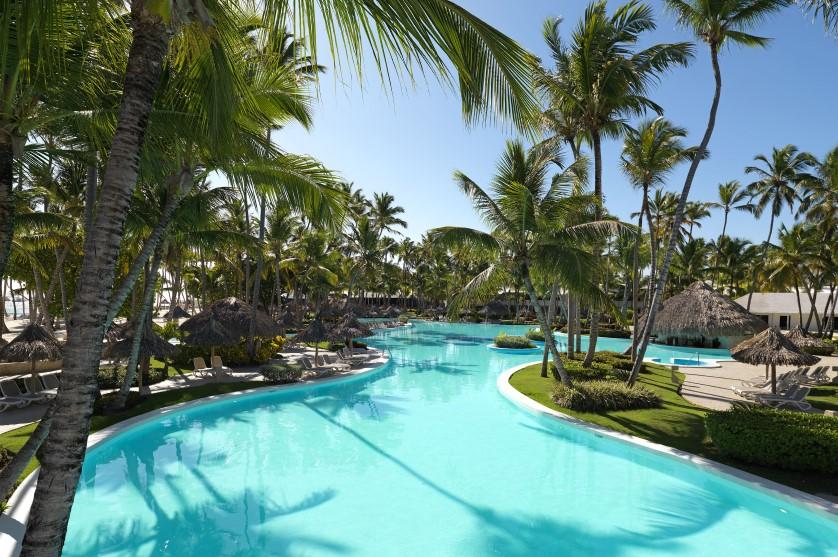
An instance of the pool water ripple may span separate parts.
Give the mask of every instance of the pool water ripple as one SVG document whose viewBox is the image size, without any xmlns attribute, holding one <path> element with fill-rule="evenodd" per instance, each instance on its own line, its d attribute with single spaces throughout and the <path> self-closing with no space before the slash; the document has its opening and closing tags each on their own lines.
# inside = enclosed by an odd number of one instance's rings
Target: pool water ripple
<svg viewBox="0 0 838 557">
<path fill-rule="evenodd" d="M 536 358 L 488 350 L 487 346 L 500 331 L 520 334 L 525 328 L 459 324 L 417 323 L 415 327 L 378 333 L 371 344 L 391 350 L 391 363 L 367 375 L 293 391 L 263 392 L 190 408 L 137 426 L 94 447 L 87 455 L 70 522 L 64 556 L 270 556 L 522 556 L 545 555 L 586 556 L 761 555 L 838 556 L 838 524 L 835 520 L 641 448 L 633 447 L 548 418 L 523 411 L 497 393 L 496 378 L 503 370 Z M 695 353 L 652 347 L 650 357 L 694 357 Z M 621 350 L 627 341 L 600 338 L 601 348 Z M 725 357 L 726 350 L 705 350 L 701 357 Z"/>
</svg>

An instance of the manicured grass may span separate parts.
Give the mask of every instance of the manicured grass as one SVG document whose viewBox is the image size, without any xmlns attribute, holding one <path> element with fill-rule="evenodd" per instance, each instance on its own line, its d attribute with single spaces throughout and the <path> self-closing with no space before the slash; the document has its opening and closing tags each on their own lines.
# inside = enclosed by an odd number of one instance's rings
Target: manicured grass
<svg viewBox="0 0 838 557">
<path fill-rule="evenodd" d="M 230 383 L 211 383 L 188 388 L 171 390 L 152 394 L 135 406 L 120 413 L 109 415 L 94 415 L 91 422 L 91 433 L 135 416 L 161 408 L 206 397 L 260 387 L 269 386 L 266 382 L 232 382 Z M 14 452 L 19 451 L 37 425 L 33 423 L 0 435 L 0 447 L 4 447 Z M 37 460 L 33 458 L 22 475 L 21 480 L 38 466 Z"/>
<path fill-rule="evenodd" d="M 824 386 L 813 387 L 808 395 L 807 399 L 813 406 L 822 410 L 831 410 L 838 411 L 838 385 L 822 385 Z"/>
<path fill-rule="evenodd" d="M 705 430 L 704 421 L 706 410 L 689 402 L 678 394 L 678 387 L 684 378 L 683 374 L 675 373 L 677 383 L 673 383 L 671 371 L 665 367 L 648 365 L 649 372 L 640 375 L 639 382 L 659 395 L 662 401 L 661 408 L 594 413 L 573 411 L 556 405 L 550 398 L 554 382 L 552 377 L 540 378 L 540 365 L 533 365 L 515 373 L 510 380 L 510 384 L 523 394 L 552 409 L 598 425 L 702 456 L 811 493 L 826 493 L 838 495 L 838 478 L 824 474 L 802 473 L 747 464 L 722 457 L 714 447 Z M 834 397 L 838 392 L 832 392 L 832 403 L 838 408 Z"/>
</svg>

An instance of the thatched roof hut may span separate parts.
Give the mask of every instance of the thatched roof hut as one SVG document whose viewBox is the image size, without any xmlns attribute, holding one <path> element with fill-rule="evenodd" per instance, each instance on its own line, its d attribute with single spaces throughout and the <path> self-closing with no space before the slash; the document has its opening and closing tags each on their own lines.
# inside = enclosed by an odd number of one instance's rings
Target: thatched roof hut
<svg viewBox="0 0 838 557">
<path fill-rule="evenodd" d="M 176 347 L 169 343 L 154 331 L 149 320 L 144 328 L 142 340 L 140 342 L 140 350 L 139 354 L 142 359 L 152 357 L 165 358 L 173 356 L 176 351 Z M 108 344 L 103 351 L 103 357 L 114 360 L 125 359 L 130 358 L 134 337 L 135 331 L 131 330 L 125 338 Z"/>
<path fill-rule="evenodd" d="M 739 344 L 731 350 L 731 357 L 738 361 L 754 365 L 767 365 L 771 366 L 772 386 L 772 392 L 776 392 L 776 366 L 801 366 L 812 365 L 818 362 L 819 358 L 804 352 L 790 340 L 783 335 L 777 327 L 770 327 L 758 335 Z"/>
<path fill-rule="evenodd" d="M 348 314 L 329 332 L 333 337 L 349 339 L 367 337 L 372 335 L 372 331 L 370 327 L 360 321 L 352 314 Z"/>
<path fill-rule="evenodd" d="M 301 343 L 315 343 L 315 359 L 319 351 L 319 343 L 324 341 L 339 340 L 343 337 L 334 335 L 324 324 L 319 314 L 315 319 L 310 322 L 305 328 L 293 337 L 292 343 L 296 344 Z"/>
<path fill-rule="evenodd" d="M 62 356 L 62 344 L 42 326 L 36 323 L 30 323 L 11 341 L 0 349 L 0 360 L 14 362 L 48 360 L 59 360 Z"/>
<path fill-rule="evenodd" d="M 833 346 L 819 338 L 811 336 L 798 325 L 792 330 L 785 334 L 786 338 L 790 340 L 799 348 L 808 353 L 827 355 L 833 352 Z"/>
<path fill-rule="evenodd" d="M 289 309 L 291 308 L 287 308 L 280 316 L 277 322 L 279 326 L 286 329 L 291 328 L 298 328 L 300 325 L 300 321 L 294 313 Z"/>
<path fill-rule="evenodd" d="M 400 316 L 402 312 L 397 308 L 393 306 L 389 306 L 384 310 L 383 315 L 386 317 L 392 318 L 396 318 Z"/>
<path fill-rule="evenodd" d="M 215 320 L 227 331 L 228 335 L 232 335 L 238 338 L 246 337 L 249 333 L 252 308 L 250 304 L 233 297 L 229 297 L 213 303 L 210 307 L 186 320 L 180 325 L 180 329 L 189 334 L 205 327 L 208 321 Z M 281 334 L 281 328 L 265 311 L 257 310 L 255 314 L 256 318 L 255 336 L 262 337 L 271 337 Z"/>
<path fill-rule="evenodd" d="M 167 319 L 174 319 L 189 318 L 190 314 L 184 309 L 179 305 L 178 305 L 166 312 L 163 317 Z"/>
<path fill-rule="evenodd" d="M 494 300 L 489 302 L 477 312 L 488 317 L 501 317 L 509 314 L 509 308 L 507 304 L 498 300 Z"/>
<path fill-rule="evenodd" d="M 709 340 L 730 338 L 739 339 L 758 333 L 766 329 L 767 325 L 763 320 L 747 311 L 741 306 L 717 292 L 703 282 L 697 281 L 686 288 L 680 293 L 664 301 L 657 315 L 652 333 L 660 339 L 673 337 L 677 339 Z M 645 315 L 639 318 L 638 326 L 642 328 L 645 323 Z"/>
<path fill-rule="evenodd" d="M 183 340 L 184 344 L 195 346 L 211 346 L 209 347 L 234 345 L 240 342 L 241 337 L 228 331 L 221 322 L 210 315 L 207 319 L 201 320 L 196 327 L 191 330 Z"/>
</svg>

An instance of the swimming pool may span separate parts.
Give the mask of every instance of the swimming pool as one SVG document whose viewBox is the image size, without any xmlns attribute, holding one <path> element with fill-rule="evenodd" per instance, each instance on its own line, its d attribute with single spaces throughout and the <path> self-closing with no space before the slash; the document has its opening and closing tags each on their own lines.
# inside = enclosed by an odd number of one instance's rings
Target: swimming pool
<svg viewBox="0 0 838 557">
<path fill-rule="evenodd" d="M 368 375 L 287 392 L 263 392 L 195 407 L 133 428 L 94 447 L 87 456 L 71 517 L 64 556 L 236 555 L 354 556 L 643 556 L 759 554 L 763 555 L 837 556 L 838 523 L 832 519 L 679 462 L 519 408 L 497 393 L 496 378 L 504 370 L 537 357 L 493 352 L 485 348 L 502 328 L 512 335 L 514 326 L 417 323 L 415 327 L 379 332 L 370 343 L 392 351 L 391 363 Z M 696 353 L 670 354 L 671 348 L 653 347 L 654 357 L 692 356 Z M 619 349 L 624 340 L 602 339 L 602 348 Z"/>
</svg>

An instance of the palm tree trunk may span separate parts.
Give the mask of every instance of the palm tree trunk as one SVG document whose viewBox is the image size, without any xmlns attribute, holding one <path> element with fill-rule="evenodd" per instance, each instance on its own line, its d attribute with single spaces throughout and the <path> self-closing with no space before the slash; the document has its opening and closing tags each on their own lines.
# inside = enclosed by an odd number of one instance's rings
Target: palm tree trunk
<svg viewBox="0 0 838 557">
<path fill-rule="evenodd" d="M 567 297 L 568 318 L 567 319 L 567 341 L 566 352 L 568 358 L 572 358 L 574 350 L 575 320 L 575 302 L 569 291 Z"/>
<path fill-rule="evenodd" d="M 794 284 L 795 290 L 798 309 L 799 319 L 799 326 L 803 327 L 803 316 L 801 300 L 799 287 L 797 279 L 795 279 Z"/>
<path fill-rule="evenodd" d="M 574 353 L 581 353 L 582 332 L 581 313 L 581 307 L 580 300 L 577 298 L 574 302 L 574 309 L 575 331 L 575 346 Z"/>
<path fill-rule="evenodd" d="M 746 310 L 750 311 L 753 294 L 756 288 L 756 279 L 759 266 L 755 265 L 751 275 L 751 280 Z M 774 223 L 776 215 L 772 209 L 768 236 L 763 245 L 763 257 L 767 259 L 768 250 L 773 232 Z"/>
<path fill-rule="evenodd" d="M 160 17 L 145 10 L 142 2 L 135 0 L 132 4 L 133 39 L 126 67 L 123 96 L 93 227 L 86 236 L 84 254 L 64 354 L 61 388 L 55 400 L 54 420 L 41 451 L 41 468 L 20 557 L 59 557 L 61 550 L 85 452 L 94 400 L 97 392 L 96 374 L 100 357 L 107 313 L 125 218 L 136 182 L 143 141 L 170 38 L 169 30 Z"/>
<path fill-rule="evenodd" d="M 0 133 L 0 277 L 5 276 L 5 269 L 11 250 L 14 226 L 14 203 L 13 194 L 14 156 L 11 136 L 5 133 Z"/>
<path fill-rule="evenodd" d="M 85 190 L 84 225 L 85 235 L 92 229 L 93 219 L 95 211 L 98 183 L 97 153 L 94 149 L 89 152 L 90 159 L 87 166 L 87 174 Z"/>
<path fill-rule="evenodd" d="M 106 329 L 111 324 L 132 290 L 144 267 L 165 235 L 177 208 L 191 188 L 194 175 L 190 168 L 189 172 L 185 170 L 175 177 L 170 178 L 176 180 L 177 190 L 168 195 L 160 219 L 145 242 L 141 251 L 132 263 L 128 273 L 120 283 L 112 298 L 105 323 Z"/>
<path fill-rule="evenodd" d="M 640 278 L 639 261 L 639 247 L 642 240 L 642 226 L 644 213 L 646 202 L 645 187 L 641 210 L 638 216 L 638 229 L 633 250 L 632 287 L 632 343 L 630 349 L 632 361 L 636 358 L 638 337 L 639 333 L 638 328 L 638 322 L 639 318 L 638 313 L 639 282 Z"/>
<path fill-rule="evenodd" d="M 599 130 L 594 129 L 591 134 L 592 138 L 594 157 L 594 194 L 597 199 L 597 204 L 594 209 L 596 221 L 600 221 L 602 217 L 603 194 L 602 189 L 602 164 L 601 141 Z M 600 315 L 599 309 L 591 306 L 589 318 L 589 344 L 586 356 L 583 362 L 583 367 L 590 367 L 596 348 Z M 603 250 L 601 246 L 597 244 L 594 247 L 596 255 L 601 256 Z M 607 252 L 605 257 L 608 257 Z"/>
<path fill-rule="evenodd" d="M 721 233 L 717 242 L 716 267 L 714 274 L 713 282 L 714 288 L 718 282 L 719 274 L 719 267 L 721 259 L 721 245 L 726 233 L 726 228 L 728 223 L 729 209 L 725 208 L 724 214 L 723 227 Z"/>
<path fill-rule="evenodd" d="M 552 337 L 552 324 L 555 318 L 557 307 L 557 303 L 559 284 L 557 280 L 552 283 L 547 316 L 547 320 L 550 327 L 546 330 L 542 330 L 545 336 L 545 345 L 543 353 L 541 372 L 541 377 L 548 377 L 547 373 L 549 350 L 547 346 L 546 337 L 548 335 Z"/>
<path fill-rule="evenodd" d="M 538 301 L 536 292 L 529 275 L 529 266 L 523 265 L 521 269 L 526 290 L 534 307 L 535 312 L 543 331 L 549 331 L 550 329 L 542 306 Z M 545 335 L 545 344 L 552 355 L 553 359 L 553 375 L 556 380 L 561 380 L 562 383 L 568 387 L 572 387 L 572 383 L 569 376 L 563 366 L 552 335 Z"/>
<path fill-rule="evenodd" d="M 264 195 L 260 195 L 260 210 L 258 250 L 253 289 L 253 295 L 247 343 L 248 353 L 251 360 L 255 361 L 256 356 L 255 351 L 255 333 L 257 309 L 259 302 L 261 283 L 264 261 L 264 251 L 263 247 L 265 235 L 266 221 L 266 199 Z"/>
<path fill-rule="evenodd" d="M 636 382 L 649 342 L 668 277 L 669 270 L 678 242 L 679 232 L 690 190 L 699 165 L 706 152 L 713 132 L 721 94 L 722 82 L 718 59 L 718 46 L 711 43 L 710 48 L 711 62 L 714 75 L 715 89 L 705 132 L 698 149 L 698 154 L 692 159 L 676 210 L 675 218 L 669 240 L 663 263 L 659 272 L 658 283 L 654 293 L 645 324 L 637 359 L 635 360 L 627 383 L 632 386 Z"/>
<path fill-rule="evenodd" d="M 124 409 L 133 383 L 136 376 L 137 368 L 140 358 L 141 345 L 148 321 L 152 316 L 152 310 L 155 288 L 160 265 L 166 250 L 165 241 L 155 253 L 147 273 L 140 310 L 135 317 L 134 330 L 132 341 L 131 352 L 126 369 L 126 374 L 114 404 L 115 409 Z"/>
</svg>

